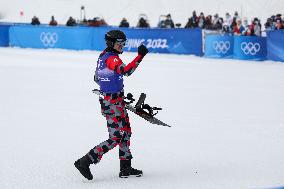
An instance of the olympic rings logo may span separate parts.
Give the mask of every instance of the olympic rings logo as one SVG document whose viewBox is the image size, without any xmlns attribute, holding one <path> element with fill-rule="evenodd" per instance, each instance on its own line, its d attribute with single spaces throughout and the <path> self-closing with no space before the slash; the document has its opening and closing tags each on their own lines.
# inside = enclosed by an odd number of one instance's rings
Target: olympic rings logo
<svg viewBox="0 0 284 189">
<path fill-rule="evenodd" d="M 230 48 L 231 46 L 230 42 L 228 41 L 214 41 L 213 44 L 213 49 L 215 49 L 215 50 L 218 54 L 223 53 L 221 54 L 226 54 Z"/>
<path fill-rule="evenodd" d="M 47 32 L 48 33 L 42 32 L 40 35 L 40 39 L 44 46 L 47 47 L 54 47 L 57 42 L 58 38 L 58 37 L 57 33 L 53 33 Z"/>
<path fill-rule="evenodd" d="M 259 43 L 246 42 L 242 42 L 241 45 L 241 50 L 245 53 L 243 54 L 250 55 L 248 54 L 252 55 L 255 55 L 260 51 L 261 47 Z"/>
</svg>

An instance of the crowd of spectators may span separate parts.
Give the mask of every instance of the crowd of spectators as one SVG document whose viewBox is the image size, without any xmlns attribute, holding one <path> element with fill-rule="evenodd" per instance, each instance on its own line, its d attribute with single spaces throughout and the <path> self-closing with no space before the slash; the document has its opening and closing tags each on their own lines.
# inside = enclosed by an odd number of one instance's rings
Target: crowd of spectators
<svg viewBox="0 0 284 189">
<path fill-rule="evenodd" d="M 235 35 L 256 36 L 261 36 L 262 30 L 262 25 L 260 19 L 256 17 L 249 21 L 246 17 L 241 18 L 236 10 L 232 16 L 227 11 L 224 18 L 216 14 L 214 16 L 210 15 L 205 16 L 202 11 L 198 17 L 195 10 L 192 15 L 188 20 L 184 28 L 200 28 L 210 30 L 216 30 L 220 31 L 224 33 L 230 33 Z M 266 23 L 264 25 L 265 30 L 275 30 L 284 29 L 284 21 L 281 14 L 276 14 L 267 19 Z"/>
<path fill-rule="evenodd" d="M 284 29 L 284 21 L 281 16 L 283 15 L 279 14 L 275 14 L 277 15 L 273 15 L 269 18 L 267 18 L 267 20 L 265 24 L 265 26 L 264 24 L 266 30 L 277 30 Z"/>
<path fill-rule="evenodd" d="M 188 20 L 188 21 L 185 26 L 185 28 L 200 28 L 210 30 L 215 30 L 220 31 L 224 33 L 230 33 L 236 35 L 254 36 L 252 35 L 260 36 L 261 34 L 261 24 L 259 19 L 257 18 L 252 19 L 250 23 L 249 23 L 247 18 L 245 16 L 242 20 L 237 11 L 236 10 L 233 16 L 231 16 L 228 12 L 226 13 L 224 18 L 219 16 L 219 14 L 215 14 L 214 16 L 210 15 L 205 16 L 203 12 L 201 12 L 199 16 L 197 16 L 196 11 L 193 11 L 192 15 Z"/>
<path fill-rule="evenodd" d="M 223 33 L 227 33 L 236 35 L 253 36 L 261 36 L 262 30 L 262 25 L 260 19 L 254 18 L 249 21 L 246 17 L 241 18 L 238 12 L 236 10 L 232 16 L 227 12 L 224 18 L 219 16 L 219 14 L 211 15 L 206 15 L 202 12 L 198 15 L 194 10 L 191 17 L 189 17 L 187 22 L 183 28 L 199 28 L 209 30 L 214 30 L 219 31 Z M 98 17 L 88 20 L 85 19 L 77 23 L 74 18 L 70 16 L 66 23 L 66 26 L 70 26 L 83 25 L 95 27 L 108 25 L 103 18 Z M 276 14 L 269 17 L 264 25 L 265 30 L 277 30 L 284 29 L 284 20 L 281 14 Z M 160 28 L 178 28 L 182 25 L 179 23 L 175 24 L 170 14 L 165 15 L 161 15 L 157 27 Z M 140 14 L 138 20 L 136 27 L 143 28 L 150 28 L 147 16 L 144 14 Z M 126 18 L 123 18 L 120 23 L 118 27 L 130 27 L 130 25 Z M 41 24 L 37 16 L 33 16 L 31 24 L 34 25 L 39 25 Z M 53 15 L 48 25 L 53 26 L 57 26 L 58 24 Z"/>
<path fill-rule="evenodd" d="M 107 24 L 104 19 L 97 17 L 96 17 L 92 19 L 87 20 L 85 19 L 81 21 L 77 21 L 71 16 L 70 16 L 67 21 L 65 25 L 68 26 L 74 26 L 81 25 L 97 27 L 98 26 L 103 26 L 107 25 Z M 41 24 L 38 17 L 34 16 L 32 19 L 31 24 L 34 25 L 39 25 Z M 50 21 L 48 25 L 51 26 L 57 26 L 58 24 L 58 22 L 56 21 L 54 16 L 52 16 Z M 129 28 L 129 25 L 128 26 Z"/>
</svg>

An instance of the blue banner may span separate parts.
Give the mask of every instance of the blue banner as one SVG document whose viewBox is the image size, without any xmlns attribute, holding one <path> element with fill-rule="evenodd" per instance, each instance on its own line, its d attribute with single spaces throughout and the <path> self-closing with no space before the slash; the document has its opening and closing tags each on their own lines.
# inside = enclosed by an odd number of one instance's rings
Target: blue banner
<svg viewBox="0 0 284 189">
<path fill-rule="evenodd" d="M 139 28 L 98 27 L 71 27 L 59 26 L 55 27 L 45 26 L 19 25 L 0 25 L 0 46 L 13 46 L 33 48 L 58 48 L 80 50 L 102 50 L 106 48 L 104 37 L 106 32 L 113 29 L 119 29 L 125 32 L 128 39 L 124 51 L 136 52 L 139 45 L 142 43 L 146 45 L 150 52 L 181 54 L 193 54 L 198 56 L 202 56 L 202 29 L 179 29 Z M 267 44 L 265 37 L 246 36 L 212 35 L 206 36 L 205 43 L 205 56 L 219 58 L 232 58 L 248 60 L 265 60 L 267 57 L 272 60 L 284 61 L 284 31 L 278 31 L 268 32 Z"/>
<path fill-rule="evenodd" d="M 267 52 L 266 39 L 265 37 L 247 36 L 235 36 L 234 39 L 234 58 L 238 59 L 247 60 L 266 60 Z"/>
<path fill-rule="evenodd" d="M 0 28 L 0 46 L 5 47 L 9 46 L 9 29 L 11 25 L 2 25 L 1 23 Z"/>
<path fill-rule="evenodd" d="M 23 26 L 11 26 L 9 31 L 10 39 L 10 45 L 15 46 L 29 48 L 61 48 L 66 49 L 83 50 L 87 49 L 92 50 L 92 29 L 87 27 L 58 27 L 22 25 Z"/>
<path fill-rule="evenodd" d="M 125 46 L 124 51 L 136 52 L 138 47 L 141 43 L 145 44 L 149 51 L 150 52 L 164 53 L 185 54 L 192 54 L 200 56 L 202 55 L 202 29 L 159 29 L 153 28 L 149 29 L 139 28 L 122 28 L 98 27 L 100 28 L 95 28 L 93 40 L 94 42 L 92 47 L 96 50 L 104 50 L 105 46 L 104 36 L 106 32 L 112 29 L 119 29 L 123 31 L 126 35 L 128 39 Z"/>
<path fill-rule="evenodd" d="M 211 35 L 206 35 L 205 42 L 205 57 L 216 58 L 231 58 L 233 57 L 234 41 L 234 37 L 230 35 L 219 35 L 213 34 Z"/>
<path fill-rule="evenodd" d="M 267 32 L 267 59 L 277 61 L 284 61 L 284 30 L 278 30 L 276 31 L 271 31 Z"/>
</svg>

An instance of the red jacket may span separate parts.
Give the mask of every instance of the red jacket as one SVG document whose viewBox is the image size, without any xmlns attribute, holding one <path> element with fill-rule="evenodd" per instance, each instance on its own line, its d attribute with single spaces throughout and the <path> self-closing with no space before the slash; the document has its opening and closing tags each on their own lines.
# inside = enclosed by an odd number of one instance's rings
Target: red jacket
<svg viewBox="0 0 284 189">
<path fill-rule="evenodd" d="M 137 55 L 129 64 L 125 65 L 119 57 L 118 55 L 114 56 L 111 56 L 106 60 L 106 64 L 108 68 L 115 71 L 119 74 L 121 74 L 127 76 L 131 75 L 135 70 L 138 66 L 140 62 L 141 62 L 143 57 L 141 55 Z"/>
</svg>

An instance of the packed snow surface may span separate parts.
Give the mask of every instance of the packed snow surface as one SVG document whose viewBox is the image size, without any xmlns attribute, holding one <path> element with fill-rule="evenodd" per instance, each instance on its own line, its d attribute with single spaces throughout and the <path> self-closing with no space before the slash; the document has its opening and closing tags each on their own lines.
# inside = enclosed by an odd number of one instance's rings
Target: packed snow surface
<svg viewBox="0 0 284 189">
<path fill-rule="evenodd" d="M 52 188 L 69 189 L 97 188 L 118 189 L 148 188 L 179 189 L 198 188 L 203 189 L 222 188 L 226 189 L 255 188 L 266 188 L 284 185 L 284 152 L 283 148 L 284 142 L 284 67 L 283 63 L 266 61 L 261 62 L 207 59 L 193 56 L 154 54 L 148 54 L 133 75 L 125 79 L 125 91 L 133 93 L 136 100 L 141 92 L 147 93 L 146 103 L 164 108 L 156 117 L 171 125 L 171 128 L 152 125 L 129 111 L 133 132 L 131 147 L 134 158 L 133 167 L 144 170 L 144 176 L 139 178 L 119 179 L 118 174 L 119 170 L 118 149 L 114 149 L 104 156 L 100 164 L 90 166 L 94 176 L 94 181 L 86 181 L 73 166 L 74 161 L 81 157 L 97 144 L 108 138 L 106 122 L 100 112 L 99 98 L 90 91 L 98 86 L 92 81 L 99 52 L 93 51 L 39 50 L 32 49 L 0 48 L 0 116 L 0 189 L 48 189 Z M 125 53 L 120 57 L 127 63 L 135 57 L 136 53 Z"/>
</svg>

